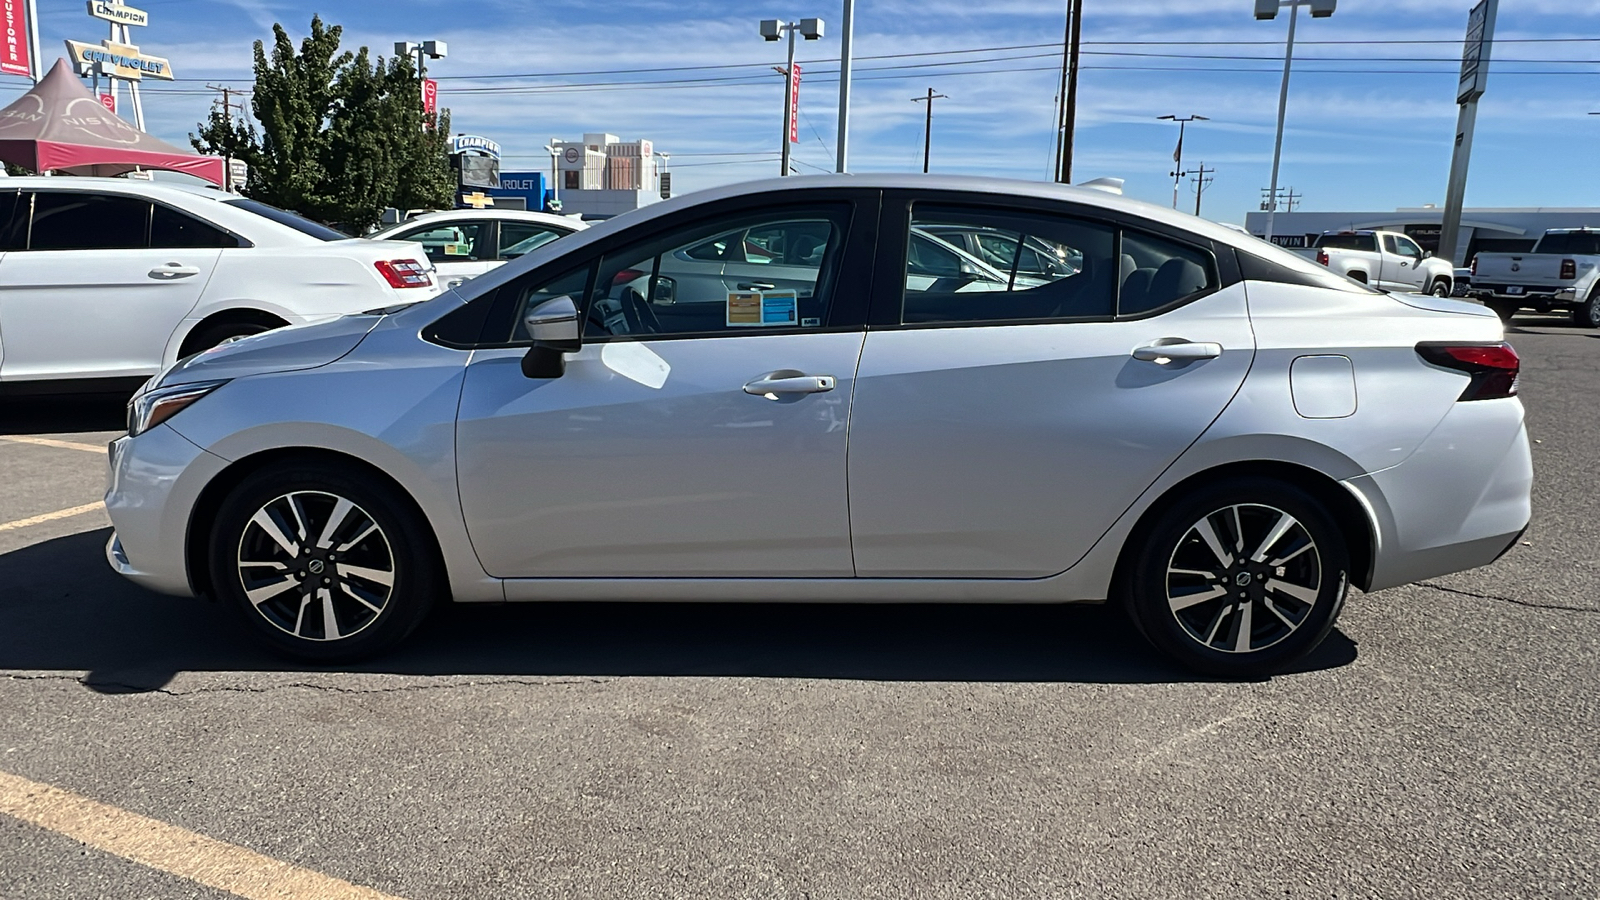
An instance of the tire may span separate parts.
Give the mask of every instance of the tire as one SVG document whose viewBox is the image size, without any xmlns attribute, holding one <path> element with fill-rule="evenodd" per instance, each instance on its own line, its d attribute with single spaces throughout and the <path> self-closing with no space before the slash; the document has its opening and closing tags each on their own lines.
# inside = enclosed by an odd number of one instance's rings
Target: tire
<svg viewBox="0 0 1600 900">
<path fill-rule="evenodd" d="M 322 463 L 292 463 L 268 466 L 248 476 L 222 503 L 212 527 L 210 566 L 215 594 L 240 612 L 250 630 L 273 651 L 302 660 L 323 663 L 344 662 L 374 655 L 399 643 L 424 619 L 444 583 L 431 533 L 393 488 L 358 470 Z"/>
<path fill-rule="evenodd" d="M 1441 278 L 1435 280 L 1430 288 L 1429 293 L 1433 296 L 1441 298 L 1447 298 L 1451 296 L 1451 287 L 1447 280 Z"/>
<path fill-rule="evenodd" d="M 217 346 L 230 339 L 263 333 L 278 327 L 260 322 L 243 321 L 218 322 L 190 334 L 183 342 L 180 358 L 199 353 Z"/>
<path fill-rule="evenodd" d="M 1573 310 L 1572 319 L 1575 326 L 1589 328 L 1600 328 L 1600 285 L 1590 292 L 1587 299 Z"/>
<path fill-rule="evenodd" d="M 1261 678 L 1279 671 L 1313 651 L 1330 632 L 1344 603 L 1349 583 L 1349 556 L 1345 537 L 1321 504 L 1304 492 L 1284 482 L 1260 478 L 1234 478 L 1201 488 L 1172 503 L 1145 531 L 1122 585 L 1122 604 L 1140 631 L 1154 646 L 1184 666 L 1203 674 L 1232 678 Z M 1248 556 L 1238 551 L 1241 529 Z"/>
<path fill-rule="evenodd" d="M 1504 324 L 1510 324 L 1514 316 L 1520 309 L 1515 303 L 1495 300 L 1484 301 L 1485 306 L 1496 314 Z"/>
</svg>

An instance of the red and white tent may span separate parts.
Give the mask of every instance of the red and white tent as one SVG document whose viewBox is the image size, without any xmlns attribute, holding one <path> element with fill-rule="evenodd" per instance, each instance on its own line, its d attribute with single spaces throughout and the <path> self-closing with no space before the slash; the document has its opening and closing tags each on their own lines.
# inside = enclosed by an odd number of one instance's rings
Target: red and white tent
<svg viewBox="0 0 1600 900">
<path fill-rule="evenodd" d="M 108 111 L 83 85 L 63 58 L 34 87 L 0 112 L 0 159 L 39 172 L 56 171 L 77 175 L 113 176 L 140 168 L 180 171 L 222 186 L 226 174 L 223 158 L 195 154 L 150 136 Z"/>
</svg>

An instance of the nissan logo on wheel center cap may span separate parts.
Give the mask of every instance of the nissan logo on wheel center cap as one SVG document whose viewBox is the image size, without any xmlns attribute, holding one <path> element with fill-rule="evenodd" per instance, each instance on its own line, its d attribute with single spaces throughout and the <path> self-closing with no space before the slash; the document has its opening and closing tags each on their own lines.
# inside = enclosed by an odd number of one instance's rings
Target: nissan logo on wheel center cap
<svg viewBox="0 0 1600 900">
<path fill-rule="evenodd" d="M 1237 586 L 1242 587 L 1249 585 L 1253 579 L 1249 572 L 1238 572 L 1234 579 Z"/>
<path fill-rule="evenodd" d="M 308 563 L 307 567 L 309 572 L 314 575 L 319 575 L 323 573 L 325 566 L 322 560 L 314 559 Z"/>
</svg>

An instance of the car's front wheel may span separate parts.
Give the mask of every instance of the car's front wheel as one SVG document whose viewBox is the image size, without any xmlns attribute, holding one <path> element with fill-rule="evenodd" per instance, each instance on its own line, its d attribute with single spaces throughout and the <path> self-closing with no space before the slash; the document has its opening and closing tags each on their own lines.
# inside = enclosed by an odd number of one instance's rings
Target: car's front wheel
<svg viewBox="0 0 1600 900">
<path fill-rule="evenodd" d="M 213 530 L 210 565 L 215 592 L 238 610 L 254 633 L 274 650 L 313 662 L 339 662 L 372 655 L 401 641 L 423 620 L 441 583 L 429 533 L 405 503 L 377 479 L 358 470 L 320 464 L 271 465 L 248 476 L 222 503 Z"/>
<path fill-rule="evenodd" d="M 1146 532 L 1121 587 L 1127 611 L 1150 642 L 1190 669 L 1224 677 L 1257 677 L 1277 672 L 1314 650 L 1329 633 L 1342 606 L 1349 585 L 1349 558 L 1345 537 L 1322 505 L 1294 485 L 1267 479 L 1243 478 L 1227 480 L 1190 493 L 1166 509 Z"/>
<path fill-rule="evenodd" d="M 1434 281 L 1430 290 L 1430 295 L 1441 298 L 1448 298 L 1451 294 L 1451 288 L 1450 283 L 1446 280 L 1441 278 Z"/>
</svg>

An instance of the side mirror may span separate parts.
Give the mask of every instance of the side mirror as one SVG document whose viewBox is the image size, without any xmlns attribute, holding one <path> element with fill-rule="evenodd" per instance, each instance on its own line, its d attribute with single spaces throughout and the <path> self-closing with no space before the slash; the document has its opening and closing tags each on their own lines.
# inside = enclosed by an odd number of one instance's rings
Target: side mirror
<svg viewBox="0 0 1600 900">
<path fill-rule="evenodd" d="M 565 369 L 565 353 L 581 350 L 581 328 L 576 305 L 570 296 L 563 295 L 545 301 L 525 312 L 524 325 L 534 343 L 522 360 L 522 371 L 526 377 L 544 379 L 561 377 Z"/>
<path fill-rule="evenodd" d="M 1423 250 L 1423 258 L 1426 259 L 1433 258 L 1434 254 L 1433 252 Z"/>
<path fill-rule="evenodd" d="M 657 305 L 672 305 L 676 303 L 676 280 L 668 276 L 657 276 L 652 282 L 650 302 Z"/>
</svg>

